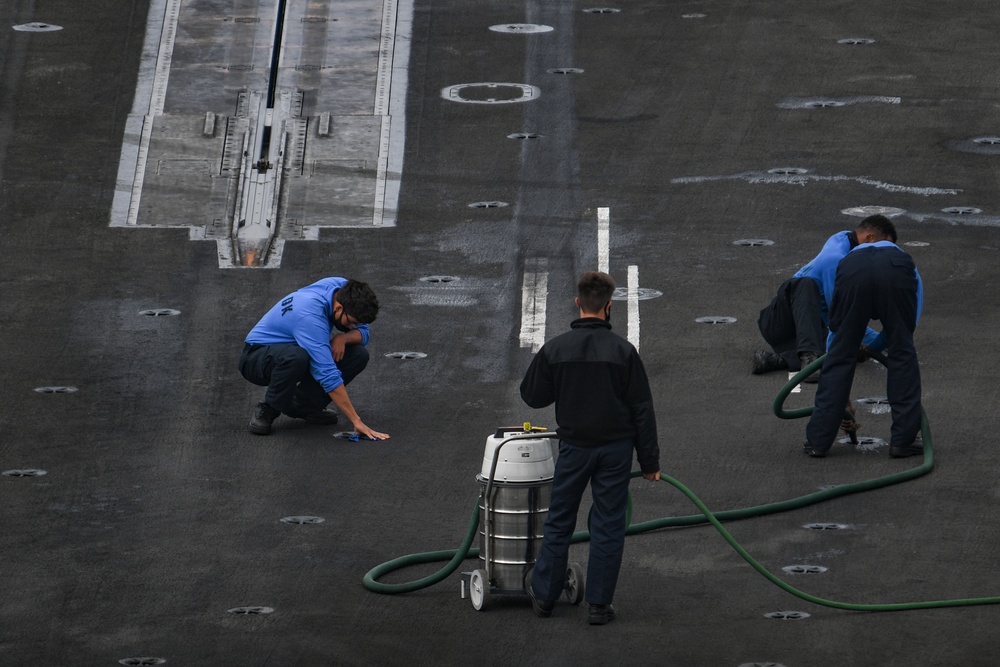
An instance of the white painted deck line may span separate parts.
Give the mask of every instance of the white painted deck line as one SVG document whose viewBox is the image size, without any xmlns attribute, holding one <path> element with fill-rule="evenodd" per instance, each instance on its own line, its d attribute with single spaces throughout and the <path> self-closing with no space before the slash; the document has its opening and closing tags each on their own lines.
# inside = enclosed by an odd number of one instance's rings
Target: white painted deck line
<svg viewBox="0 0 1000 667">
<path fill-rule="evenodd" d="M 638 265 L 629 265 L 627 283 L 628 288 L 627 297 L 628 313 L 627 338 L 638 351 L 640 344 L 640 333 L 639 300 L 638 292 L 639 288 Z"/>
<path fill-rule="evenodd" d="M 379 171 L 377 185 L 382 191 L 381 200 L 377 203 L 382 211 L 380 226 L 395 226 L 397 218 L 401 180 L 404 160 L 405 141 L 406 104 L 408 84 L 408 70 L 410 47 L 412 40 L 413 0 L 398 0 L 395 15 L 395 24 L 393 44 L 400 42 L 406 48 L 394 49 L 391 64 L 389 120 L 384 141 L 388 147 L 385 171 Z M 392 119 L 397 121 L 394 125 Z"/>
<path fill-rule="evenodd" d="M 398 33 L 409 42 L 412 25 L 412 0 L 384 0 L 374 115 L 381 118 L 379 149 L 373 208 L 373 227 L 395 226 L 403 158 L 403 147 L 405 139 L 405 107 L 409 48 L 400 49 L 397 60 L 395 45 Z M 393 127 L 393 115 L 400 121 Z"/>
<path fill-rule="evenodd" d="M 152 0 L 147 21 L 146 38 L 141 59 L 136 92 L 130 117 L 127 121 L 111 215 L 111 226 L 136 226 L 139 202 L 141 195 L 154 116 L 162 114 L 180 9 L 180 0 Z M 134 138 L 134 144 L 129 141 L 130 137 Z"/>
<path fill-rule="evenodd" d="M 547 281 L 546 260 L 543 258 L 527 260 L 522 286 L 522 322 L 520 334 L 520 348 L 531 348 L 532 353 L 537 353 L 544 343 L 546 321 Z"/>
<path fill-rule="evenodd" d="M 610 234 L 610 211 L 608 207 L 600 207 L 598 210 L 598 271 L 606 273 L 610 273 L 609 260 Z"/>
</svg>

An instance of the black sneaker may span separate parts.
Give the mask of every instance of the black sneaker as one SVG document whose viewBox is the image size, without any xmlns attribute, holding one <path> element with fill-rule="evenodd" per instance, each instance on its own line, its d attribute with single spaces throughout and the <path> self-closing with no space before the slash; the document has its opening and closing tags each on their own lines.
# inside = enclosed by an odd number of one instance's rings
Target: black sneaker
<svg viewBox="0 0 1000 667">
<path fill-rule="evenodd" d="M 282 413 L 264 402 L 259 402 L 256 407 L 253 415 L 248 425 L 248 430 L 252 433 L 260 435 L 267 435 L 271 432 L 272 422 Z"/>
<path fill-rule="evenodd" d="M 761 374 L 774 371 L 788 369 L 787 363 L 781 356 L 766 350 L 758 350 L 754 353 L 752 369 L 752 374 Z"/>
<path fill-rule="evenodd" d="M 588 624 L 593 625 L 603 625 L 608 623 L 616 617 L 615 611 L 613 605 L 602 605 L 590 604 L 588 614 Z"/>
</svg>

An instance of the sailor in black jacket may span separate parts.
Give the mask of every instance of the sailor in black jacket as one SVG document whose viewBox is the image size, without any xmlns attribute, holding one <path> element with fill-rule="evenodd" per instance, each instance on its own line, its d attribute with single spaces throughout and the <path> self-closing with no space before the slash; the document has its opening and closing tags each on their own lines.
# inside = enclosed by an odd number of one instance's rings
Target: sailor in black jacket
<svg viewBox="0 0 1000 667">
<path fill-rule="evenodd" d="M 602 624 L 614 618 L 612 603 L 621 563 L 626 526 L 625 514 L 634 448 L 644 479 L 659 480 L 659 451 L 652 398 L 645 370 L 635 348 L 629 342 L 611 331 L 610 318 L 611 299 L 615 286 L 612 277 L 602 272 L 587 272 L 578 282 L 576 303 L 581 317 L 571 323 L 571 330 L 545 343 L 531 363 L 520 386 L 521 397 L 528 406 L 539 409 L 555 403 L 557 430 L 560 440 L 550 506 L 544 529 L 544 540 L 537 557 L 529 590 L 536 614 L 548 617 L 565 584 L 570 540 L 575 528 L 579 503 L 588 483 L 591 487 L 593 503 L 590 520 L 591 539 L 585 598 L 590 606 L 589 623 Z"/>
</svg>

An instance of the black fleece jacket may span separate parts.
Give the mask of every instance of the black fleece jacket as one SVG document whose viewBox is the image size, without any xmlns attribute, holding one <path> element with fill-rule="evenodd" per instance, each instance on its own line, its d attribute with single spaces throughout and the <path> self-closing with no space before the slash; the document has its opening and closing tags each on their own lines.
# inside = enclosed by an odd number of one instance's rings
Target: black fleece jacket
<svg viewBox="0 0 1000 667">
<path fill-rule="evenodd" d="M 520 386 L 521 397 L 531 408 L 542 408 L 554 403 L 558 434 L 562 440 L 579 447 L 591 447 L 631 438 L 635 441 L 638 462 L 643 473 L 659 472 L 659 452 L 653 402 L 645 370 L 637 351 L 629 342 L 611 331 L 611 325 L 600 318 L 582 318 L 571 322 L 571 330 L 545 343 L 532 361 Z"/>
</svg>

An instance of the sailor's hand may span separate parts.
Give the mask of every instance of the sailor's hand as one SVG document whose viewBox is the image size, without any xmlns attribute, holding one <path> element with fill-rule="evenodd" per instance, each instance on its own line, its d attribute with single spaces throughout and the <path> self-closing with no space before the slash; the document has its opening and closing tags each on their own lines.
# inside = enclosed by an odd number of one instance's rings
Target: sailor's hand
<svg viewBox="0 0 1000 667">
<path fill-rule="evenodd" d="M 388 434 L 375 431 L 371 429 L 361 422 L 354 424 L 356 432 L 361 436 L 363 436 L 373 440 L 385 440 L 391 438 Z"/>
<path fill-rule="evenodd" d="M 845 418 L 841 421 L 841 428 L 845 434 L 852 436 L 852 443 L 855 438 L 860 425 L 855 418 Z M 845 409 L 854 417 L 856 414 L 856 410 L 852 403 L 849 400 Z"/>
<path fill-rule="evenodd" d="M 335 362 L 340 362 L 343 358 L 346 346 L 346 342 L 343 335 L 338 334 L 331 339 L 331 352 Z"/>
</svg>

